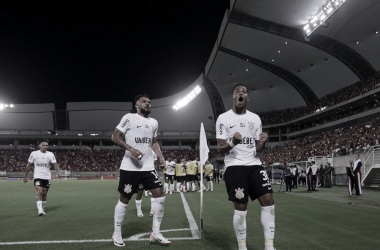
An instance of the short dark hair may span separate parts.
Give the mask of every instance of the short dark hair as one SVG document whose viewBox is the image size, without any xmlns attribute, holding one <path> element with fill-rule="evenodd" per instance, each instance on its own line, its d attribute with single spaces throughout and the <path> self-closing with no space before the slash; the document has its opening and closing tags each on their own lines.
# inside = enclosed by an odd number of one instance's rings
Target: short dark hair
<svg viewBox="0 0 380 250">
<path fill-rule="evenodd" d="M 142 97 L 146 97 L 146 98 L 150 99 L 148 95 L 146 94 L 141 94 L 137 95 L 134 99 L 134 103 L 136 104 L 138 100 Z"/>
<path fill-rule="evenodd" d="M 243 84 L 237 84 L 233 87 L 232 91 L 232 95 L 233 94 L 236 87 L 239 86 L 244 86 L 247 90 L 248 93 L 248 88 Z"/>
<path fill-rule="evenodd" d="M 311 161 L 311 163 L 315 164 L 315 161 Z"/>
<path fill-rule="evenodd" d="M 40 144 L 44 142 L 49 143 L 49 140 L 47 139 L 42 139 L 40 142 Z"/>
</svg>

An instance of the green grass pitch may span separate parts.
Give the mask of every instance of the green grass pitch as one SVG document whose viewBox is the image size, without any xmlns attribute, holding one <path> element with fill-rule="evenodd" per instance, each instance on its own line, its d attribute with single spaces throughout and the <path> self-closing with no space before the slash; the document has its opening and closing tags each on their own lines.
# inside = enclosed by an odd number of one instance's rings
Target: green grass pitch
<svg viewBox="0 0 380 250">
<path fill-rule="evenodd" d="M 111 240 L 114 208 L 118 200 L 117 181 L 106 180 L 102 181 L 85 180 L 83 181 L 54 181 L 48 195 L 48 200 L 45 209 L 47 215 L 38 218 L 35 200 L 35 191 L 32 180 L 25 184 L 21 181 L 0 181 L 0 249 L 116 249 Z M 289 193 L 278 192 L 279 186 L 273 186 L 275 202 L 276 220 L 275 246 L 278 250 L 293 249 L 380 249 L 380 192 L 376 189 L 364 188 L 362 197 L 348 196 L 346 187 L 321 188 L 319 192 L 307 192 L 304 186 Z M 190 249 L 221 249 L 225 250 L 238 249 L 232 223 L 233 205 L 227 199 L 224 182 L 214 185 L 214 192 L 204 192 L 204 239 L 173 240 L 171 246 L 166 247 L 144 241 L 125 241 L 126 245 L 125 249 L 160 249 L 165 248 L 185 250 Z M 187 229 L 180 231 L 170 231 L 162 234 L 167 237 L 173 238 L 192 237 L 189 224 L 179 192 L 167 196 L 161 230 Z M 150 207 L 150 198 L 143 197 L 142 209 L 144 214 L 142 218 L 137 218 L 134 198 L 129 204 L 123 224 L 123 238 L 128 238 L 134 235 L 151 232 L 152 219 L 149 215 Z M 249 203 L 247 219 L 247 247 L 251 250 L 265 249 L 262 227 L 260 221 L 260 207 L 257 201 Z M 194 192 L 184 194 L 193 215 L 199 227 L 200 211 L 200 193 Z M 42 241 L 97 240 L 95 239 L 109 239 L 109 242 L 1 245 L 5 242 Z"/>
</svg>

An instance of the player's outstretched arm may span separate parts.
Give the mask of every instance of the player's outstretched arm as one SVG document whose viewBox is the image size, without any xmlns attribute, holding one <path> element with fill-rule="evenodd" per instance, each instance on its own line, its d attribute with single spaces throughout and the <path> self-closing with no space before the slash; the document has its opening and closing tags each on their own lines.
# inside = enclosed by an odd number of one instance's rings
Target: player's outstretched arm
<svg viewBox="0 0 380 250">
<path fill-rule="evenodd" d="M 161 151 L 159 145 L 157 138 L 158 137 L 154 137 L 152 141 L 152 149 L 157 156 L 158 158 L 159 164 L 159 166 L 162 170 L 166 165 L 166 163 L 163 156 Z"/>
<path fill-rule="evenodd" d="M 23 181 L 25 183 L 27 183 L 27 177 L 28 173 L 30 170 L 30 168 L 32 164 L 29 162 L 28 161 L 25 171 L 25 173 Z"/>
<path fill-rule="evenodd" d="M 256 152 L 260 152 L 264 150 L 264 146 L 266 139 L 267 141 L 268 135 L 267 133 L 261 133 L 260 135 L 260 139 L 255 141 L 256 143 Z"/>
<path fill-rule="evenodd" d="M 122 136 L 123 132 L 118 129 L 115 129 L 111 139 L 115 144 L 124 149 L 130 151 L 133 156 L 138 159 L 141 159 L 144 155 L 143 153 L 127 144 L 122 138 Z"/>
<path fill-rule="evenodd" d="M 57 177 L 59 177 L 60 179 L 61 176 L 58 165 L 57 163 L 53 163 L 53 165 L 55 169 L 57 172 Z"/>
</svg>

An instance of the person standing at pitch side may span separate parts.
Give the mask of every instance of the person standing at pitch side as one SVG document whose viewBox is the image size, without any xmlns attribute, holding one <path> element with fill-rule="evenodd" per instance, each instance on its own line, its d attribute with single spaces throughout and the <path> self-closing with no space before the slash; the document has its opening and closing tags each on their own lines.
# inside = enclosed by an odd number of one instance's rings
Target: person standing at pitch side
<svg viewBox="0 0 380 250">
<path fill-rule="evenodd" d="M 162 184 L 154 165 L 154 156 L 153 151 L 157 155 L 159 162 L 161 168 L 165 166 L 165 161 L 160 150 L 157 138 L 158 123 L 155 119 L 148 117 L 151 110 L 150 98 L 146 95 L 138 95 L 135 99 L 137 113 L 129 113 L 124 115 L 112 136 L 112 142 L 126 150 L 120 168 L 120 178 L 118 190 L 120 193 L 120 199 L 115 208 L 114 219 L 114 233 L 112 237 L 115 246 L 121 247 L 125 246 L 121 233 L 121 227 L 128 204 L 133 194 L 136 193 L 141 185 L 141 189 L 148 189 L 152 194 L 153 200 L 152 204 L 153 218 L 152 233 L 150 236 L 150 241 L 156 241 L 163 245 L 170 245 L 170 241 L 162 236 L 159 231 L 164 212 L 165 196 L 163 191 Z M 125 142 L 121 137 L 124 132 L 125 136 Z"/>
<path fill-rule="evenodd" d="M 259 158 L 256 157 L 256 152 L 261 152 L 264 148 L 264 144 L 268 137 L 267 133 L 262 133 L 262 125 L 259 116 L 247 110 L 246 105 L 249 100 L 247 88 L 242 84 L 238 84 L 233 89 L 233 93 L 231 98 L 233 102 L 233 109 L 221 114 L 218 118 L 216 125 L 216 135 L 219 153 L 225 155 L 225 169 L 224 178 L 229 198 L 234 204 L 235 213 L 234 211 L 233 223 L 238 243 L 239 250 L 246 250 L 246 216 L 247 212 L 248 196 L 253 200 L 258 199 L 261 205 L 261 222 L 263 227 L 265 240 L 265 250 L 274 250 L 273 244 L 275 228 L 275 217 L 273 191 L 266 172 Z"/>
</svg>

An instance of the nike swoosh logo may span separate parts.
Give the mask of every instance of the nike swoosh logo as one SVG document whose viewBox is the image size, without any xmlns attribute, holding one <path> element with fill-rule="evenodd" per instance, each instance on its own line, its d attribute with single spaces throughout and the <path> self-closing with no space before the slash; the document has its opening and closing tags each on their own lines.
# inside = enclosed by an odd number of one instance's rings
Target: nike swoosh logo
<svg viewBox="0 0 380 250">
<path fill-rule="evenodd" d="M 269 190 L 273 189 L 270 187 L 271 188 L 268 187 Z"/>
<path fill-rule="evenodd" d="M 230 126 L 230 128 L 232 128 L 236 126 L 235 124 L 234 126 Z"/>
<path fill-rule="evenodd" d="M 142 125 L 141 126 L 137 126 L 137 128 L 140 128 Z"/>
</svg>

